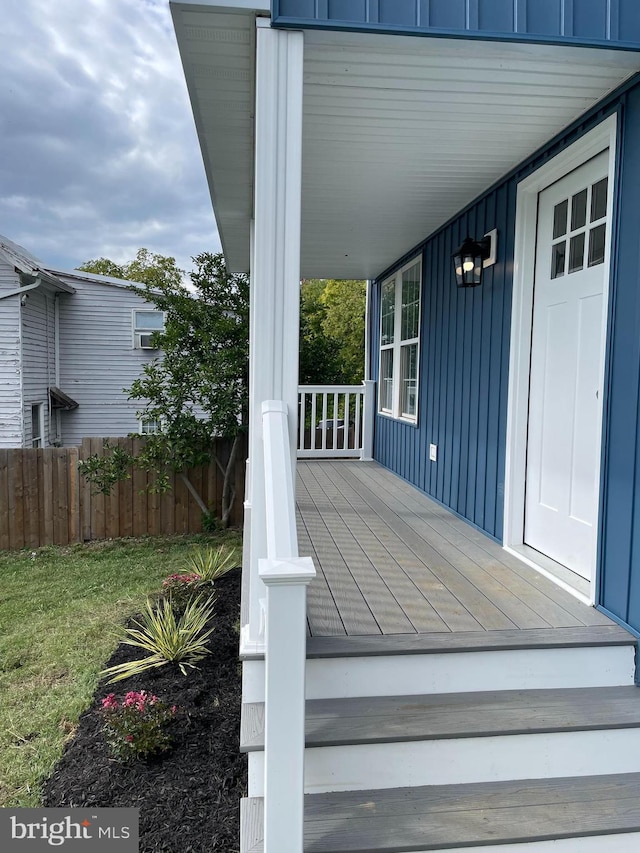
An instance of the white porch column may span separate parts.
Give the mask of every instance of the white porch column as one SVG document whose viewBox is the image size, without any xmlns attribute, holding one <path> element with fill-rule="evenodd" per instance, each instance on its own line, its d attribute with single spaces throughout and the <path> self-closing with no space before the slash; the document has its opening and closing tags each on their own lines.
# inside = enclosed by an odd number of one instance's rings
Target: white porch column
<svg viewBox="0 0 640 853">
<path fill-rule="evenodd" d="M 282 400 L 288 405 L 291 442 L 292 475 L 295 479 L 298 396 L 299 298 L 303 63 L 303 36 L 301 32 L 272 29 L 267 19 L 257 19 L 256 49 L 255 185 L 252 269 L 251 273 L 250 416 L 249 453 L 251 470 L 250 482 L 250 590 L 249 625 L 243 635 L 243 650 L 262 650 L 264 646 L 264 626 L 262 622 L 261 603 L 266 597 L 266 589 L 258 574 L 258 560 L 266 557 L 266 537 L 264 511 L 264 476 L 261 405 L 264 400 Z"/>
</svg>

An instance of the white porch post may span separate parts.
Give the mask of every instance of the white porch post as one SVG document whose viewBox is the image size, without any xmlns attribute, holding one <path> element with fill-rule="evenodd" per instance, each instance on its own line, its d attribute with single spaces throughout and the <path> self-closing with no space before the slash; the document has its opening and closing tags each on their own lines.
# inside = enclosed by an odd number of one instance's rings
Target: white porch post
<svg viewBox="0 0 640 853">
<path fill-rule="evenodd" d="M 249 478 L 250 532 L 249 557 L 250 568 L 249 621 L 242 638 L 244 650 L 264 650 L 264 630 L 261 601 L 266 599 L 266 590 L 258 571 L 258 561 L 266 556 L 265 499 L 261 407 L 264 400 L 280 400 L 287 403 L 291 441 L 292 478 L 295 477 L 298 396 L 299 297 L 303 60 L 303 36 L 301 32 L 272 29 L 267 19 L 258 19 L 256 45 L 255 185 L 252 265 L 251 274 L 250 415 L 249 451 L 251 473 Z"/>
</svg>

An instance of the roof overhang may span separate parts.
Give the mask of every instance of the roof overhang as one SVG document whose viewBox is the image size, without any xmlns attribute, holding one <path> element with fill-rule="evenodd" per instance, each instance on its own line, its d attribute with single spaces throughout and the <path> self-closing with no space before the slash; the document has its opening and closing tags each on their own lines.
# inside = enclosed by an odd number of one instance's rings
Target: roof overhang
<svg viewBox="0 0 640 853">
<path fill-rule="evenodd" d="M 569 46 L 383 35 L 315 29 L 305 31 L 301 273 L 303 277 L 372 278 L 463 209 L 466 205 L 640 70 L 639 52 Z M 249 237 L 253 206 L 255 15 L 265 14 L 261 3 L 225 5 L 172 3 L 176 31 L 225 257 L 232 272 L 249 270 Z"/>
</svg>

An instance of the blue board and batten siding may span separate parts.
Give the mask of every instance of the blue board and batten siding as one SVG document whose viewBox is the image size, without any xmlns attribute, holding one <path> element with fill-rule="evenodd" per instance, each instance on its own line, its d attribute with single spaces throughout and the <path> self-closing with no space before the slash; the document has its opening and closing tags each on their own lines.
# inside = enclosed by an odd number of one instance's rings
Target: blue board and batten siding
<svg viewBox="0 0 640 853">
<path fill-rule="evenodd" d="M 640 47 L 640 3 L 636 0 L 272 0 L 272 21 L 275 26 L 328 28 L 400 33 L 434 36 L 517 40 L 632 48 Z"/>
<path fill-rule="evenodd" d="M 423 271 L 420 373 L 417 426 L 378 415 L 375 434 L 375 458 L 498 540 L 502 535 L 508 363 L 511 303 L 512 263 L 502 260 L 513 257 L 515 183 L 511 181 L 499 187 L 421 247 Z M 467 235 L 483 234 L 497 226 L 500 236 L 500 262 L 486 271 L 483 288 L 465 290 L 454 287 L 451 254 Z M 377 380 L 379 325 L 376 321 L 372 330 L 372 363 Z M 379 317 L 380 286 L 373 285 L 372 316 Z M 430 443 L 438 446 L 438 462 L 428 461 Z"/>
<path fill-rule="evenodd" d="M 384 273 L 373 283 L 370 337 L 373 378 L 378 379 L 380 282 L 413 257 L 422 257 L 423 277 L 418 416 L 417 427 L 379 414 L 376 421 L 374 458 L 501 542 L 503 531 L 507 405 L 516 201 L 518 183 L 614 111 L 619 115 L 616 230 L 612 255 L 602 477 L 599 603 L 611 614 L 640 632 L 640 241 L 640 84 L 634 83 L 559 138 Z M 479 236 L 496 227 L 499 231 L 498 264 L 486 270 L 483 287 L 466 290 L 455 288 L 451 254 L 467 234 Z M 429 444 L 438 445 L 438 462 L 429 462 Z"/>
</svg>

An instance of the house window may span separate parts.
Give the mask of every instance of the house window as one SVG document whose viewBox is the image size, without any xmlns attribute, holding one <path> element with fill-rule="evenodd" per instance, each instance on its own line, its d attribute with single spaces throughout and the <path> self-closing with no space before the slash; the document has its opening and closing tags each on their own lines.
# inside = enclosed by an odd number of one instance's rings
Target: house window
<svg viewBox="0 0 640 853">
<path fill-rule="evenodd" d="M 402 268 L 391 278 L 382 283 L 381 294 L 380 377 L 379 384 L 379 411 L 390 416 L 415 422 L 417 418 L 421 274 L 421 260 L 414 260 Z"/>
<path fill-rule="evenodd" d="M 31 446 L 35 448 L 44 447 L 44 405 L 41 403 L 31 404 Z"/>
<path fill-rule="evenodd" d="M 153 333 L 164 331 L 164 312 L 155 310 L 133 310 L 133 342 L 134 348 L 147 349 L 157 349 L 153 342 Z"/>
<path fill-rule="evenodd" d="M 145 420 L 139 419 L 139 431 L 141 435 L 153 435 L 161 432 L 162 425 L 160 420 L 154 419 Z"/>
</svg>

